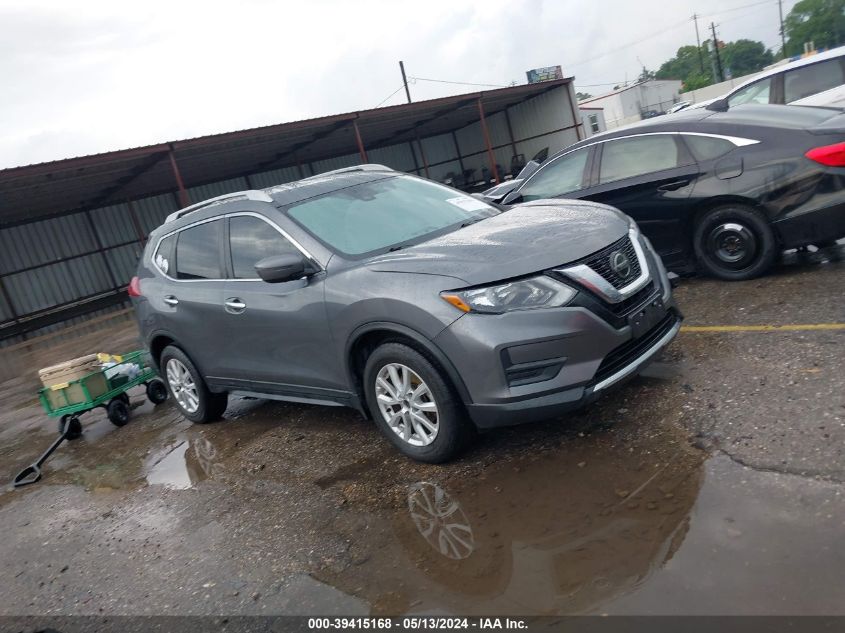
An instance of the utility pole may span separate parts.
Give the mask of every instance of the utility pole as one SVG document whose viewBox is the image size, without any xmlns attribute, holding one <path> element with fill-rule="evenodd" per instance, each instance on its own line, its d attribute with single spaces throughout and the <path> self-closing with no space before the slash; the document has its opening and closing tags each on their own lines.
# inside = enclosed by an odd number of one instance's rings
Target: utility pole
<svg viewBox="0 0 845 633">
<path fill-rule="evenodd" d="M 698 16 L 695 13 L 692 17 L 695 25 L 696 38 L 697 44 L 697 49 L 700 66 L 701 73 L 704 74 L 705 70 L 703 58 L 703 54 L 701 48 L 701 44 L 698 26 L 697 21 Z"/>
<path fill-rule="evenodd" d="M 718 82 L 724 81 L 724 75 L 720 56 L 717 37 L 716 38 L 715 24 L 711 21 L 711 28 L 713 39 L 713 43 L 716 63 L 718 75 Z"/>
<path fill-rule="evenodd" d="M 783 17 L 782 4 L 782 0 L 778 0 L 779 11 L 780 27 L 780 31 L 782 42 L 782 57 L 786 59 L 785 37 L 785 33 Z"/>
<path fill-rule="evenodd" d="M 403 82 L 405 90 L 408 103 L 411 103 L 412 101 L 410 94 L 403 61 L 399 61 L 399 64 Z"/>
</svg>

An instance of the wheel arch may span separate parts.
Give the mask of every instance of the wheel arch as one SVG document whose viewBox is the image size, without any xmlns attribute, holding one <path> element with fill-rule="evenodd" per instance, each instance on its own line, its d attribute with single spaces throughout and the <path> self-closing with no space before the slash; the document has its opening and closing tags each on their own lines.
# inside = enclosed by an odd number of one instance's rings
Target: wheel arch
<svg viewBox="0 0 845 633">
<path fill-rule="evenodd" d="M 378 346 L 387 342 L 403 343 L 421 354 L 443 371 L 450 384 L 454 387 L 463 403 L 471 403 L 471 397 L 461 377 L 449 359 L 428 337 L 409 327 L 397 323 L 387 322 L 374 322 L 356 328 L 348 339 L 345 352 L 346 366 L 349 383 L 362 402 L 366 402 L 363 384 L 363 371 L 369 354 Z"/>
</svg>

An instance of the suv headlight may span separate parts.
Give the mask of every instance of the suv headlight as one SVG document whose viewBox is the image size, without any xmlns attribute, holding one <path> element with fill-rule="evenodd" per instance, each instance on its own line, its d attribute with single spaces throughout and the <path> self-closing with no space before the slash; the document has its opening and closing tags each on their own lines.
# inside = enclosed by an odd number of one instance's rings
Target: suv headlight
<svg viewBox="0 0 845 633">
<path fill-rule="evenodd" d="M 576 295 L 576 290 L 547 276 L 541 275 L 527 279 L 484 287 L 441 293 L 443 299 L 464 312 L 471 312 L 498 314 L 518 310 L 525 310 L 548 307 L 559 307 L 568 303 Z"/>
</svg>

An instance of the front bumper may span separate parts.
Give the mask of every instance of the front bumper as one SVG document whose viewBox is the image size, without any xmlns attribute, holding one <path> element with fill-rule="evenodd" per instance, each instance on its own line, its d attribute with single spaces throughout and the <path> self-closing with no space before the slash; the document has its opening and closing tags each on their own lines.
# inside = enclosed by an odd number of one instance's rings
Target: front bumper
<svg viewBox="0 0 845 633">
<path fill-rule="evenodd" d="M 635 336 L 631 325 L 621 323 L 590 307 L 595 300 L 588 300 L 561 308 L 511 312 L 499 315 L 467 314 L 440 333 L 434 342 L 444 352 L 460 375 L 470 397 L 465 403 L 470 417 L 478 428 L 489 428 L 547 419 L 583 406 L 615 386 L 636 375 L 679 331 L 682 317 L 675 304 L 665 272 L 658 260 L 652 268 L 652 292 L 633 313 L 654 304 L 655 321 L 649 329 Z M 588 298 L 590 293 L 580 291 Z"/>
<path fill-rule="evenodd" d="M 670 324 L 645 347 L 641 354 L 633 358 L 609 376 L 583 386 L 578 386 L 527 399 L 493 404 L 484 404 L 474 403 L 466 406 L 471 418 L 478 428 L 492 428 L 549 419 L 580 408 L 595 400 L 604 393 L 622 384 L 639 373 L 653 358 L 656 354 L 672 341 L 679 331 L 682 319 L 679 314 L 672 312 Z"/>
</svg>

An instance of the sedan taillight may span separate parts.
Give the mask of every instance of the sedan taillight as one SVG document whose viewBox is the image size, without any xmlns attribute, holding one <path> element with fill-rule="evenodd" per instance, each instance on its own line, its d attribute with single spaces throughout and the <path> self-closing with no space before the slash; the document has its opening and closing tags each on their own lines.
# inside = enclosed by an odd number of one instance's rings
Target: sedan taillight
<svg viewBox="0 0 845 633">
<path fill-rule="evenodd" d="M 822 165 L 838 167 L 845 167 L 845 142 L 831 145 L 814 148 L 805 153 L 806 157 Z"/>
<path fill-rule="evenodd" d="M 130 297 L 142 297 L 140 286 L 140 282 L 139 277 L 136 276 L 131 279 L 130 283 L 127 288 L 127 292 Z"/>
</svg>

